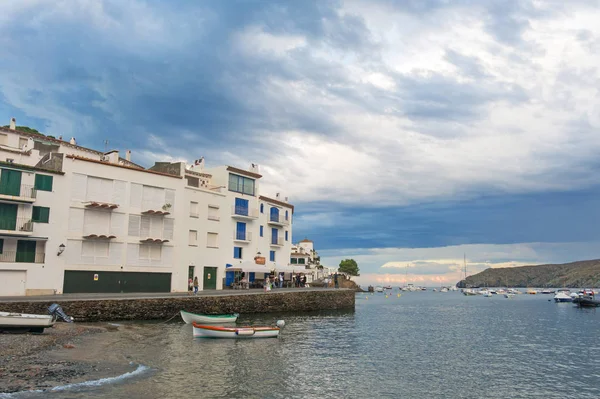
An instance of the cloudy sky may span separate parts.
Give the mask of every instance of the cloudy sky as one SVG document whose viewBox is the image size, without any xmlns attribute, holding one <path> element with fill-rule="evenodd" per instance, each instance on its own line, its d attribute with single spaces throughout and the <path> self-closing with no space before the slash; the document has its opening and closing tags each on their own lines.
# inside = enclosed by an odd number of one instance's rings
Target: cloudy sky
<svg viewBox="0 0 600 399">
<path fill-rule="evenodd" d="M 326 264 L 335 265 L 344 257 L 355 257 L 361 269 L 360 282 L 414 283 L 429 285 L 457 282 L 465 252 L 471 273 L 489 267 L 599 258 L 600 138 L 600 1 L 590 0 L 355 0 L 275 1 L 257 0 L 201 1 L 193 0 L 24 0 L 0 2 L 0 121 L 16 116 L 17 122 L 56 136 L 75 137 L 82 145 L 103 149 L 107 139 L 111 148 L 133 150 L 133 160 L 149 167 L 155 160 L 193 160 L 205 155 L 208 166 L 226 163 L 243 167 L 258 162 L 265 177 L 262 188 L 271 194 L 279 190 L 297 206 L 293 239 L 312 238 Z"/>
</svg>

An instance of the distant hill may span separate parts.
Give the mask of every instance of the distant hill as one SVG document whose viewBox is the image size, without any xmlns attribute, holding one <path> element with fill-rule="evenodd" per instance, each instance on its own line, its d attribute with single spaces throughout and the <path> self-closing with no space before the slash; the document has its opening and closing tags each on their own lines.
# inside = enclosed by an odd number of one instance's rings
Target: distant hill
<svg viewBox="0 0 600 399">
<path fill-rule="evenodd" d="M 577 288 L 590 287 L 600 287 L 600 259 L 594 260 L 579 261 L 563 264 L 551 264 L 527 266 L 508 268 L 489 268 L 477 274 L 468 277 L 457 284 L 458 288 L 473 287 L 557 287 Z"/>
</svg>

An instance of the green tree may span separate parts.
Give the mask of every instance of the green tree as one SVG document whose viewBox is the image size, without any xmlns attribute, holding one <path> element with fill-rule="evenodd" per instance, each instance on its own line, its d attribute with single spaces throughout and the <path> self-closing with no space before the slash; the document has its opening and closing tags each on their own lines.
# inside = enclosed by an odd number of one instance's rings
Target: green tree
<svg viewBox="0 0 600 399">
<path fill-rule="evenodd" d="M 28 133 L 31 133 L 43 135 L 43 134 L 38 131 L 38 130 L 25 126 L 16 126 L 16 130 Z M 5 125 L 4 128 L 9 128 L 9 125 Z"/>
<path fill-rule="evenodd" d="M 347 273 L 352 276 L 359 276 L 359 268 L 357 262 L 353 259 L 345 259 L 340 262 L 339 269 L 337 269 L 341 272 Z"/>
</svg>

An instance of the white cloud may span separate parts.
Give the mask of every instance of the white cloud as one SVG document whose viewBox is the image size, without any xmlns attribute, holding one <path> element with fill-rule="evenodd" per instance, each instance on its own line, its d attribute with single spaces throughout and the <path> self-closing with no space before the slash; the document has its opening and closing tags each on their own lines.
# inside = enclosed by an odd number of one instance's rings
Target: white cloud
<svg viewBox="0 0 600 399">
<path fill-rule="evenodd" d="M 266 32 L 263 26 L 254 26 L 247 27 L 241 32 L 234 35 L 234 41 L 237 49 L 247 56 L 252 57 L 257 55 L 268 56 L 276 56 L 280 57 L 285 55 L 290 51 L 306 46 L 307 43 L 305 37 L 298 35 L 277 35 Z"/>
</svg>

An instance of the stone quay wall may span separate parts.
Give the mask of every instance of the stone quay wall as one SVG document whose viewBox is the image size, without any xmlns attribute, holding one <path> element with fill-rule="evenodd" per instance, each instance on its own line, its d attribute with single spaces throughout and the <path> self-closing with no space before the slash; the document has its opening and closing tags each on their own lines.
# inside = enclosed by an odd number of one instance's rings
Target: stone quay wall
<svg viewBox="0 0 600 399">
<path fill-rule="evenodd" d="M 66 314 L 74 318 L 76 322 L 89 322 L 131 320 L 150 320 L 167 319 L 174 316 L 182 309 L 192 313 L 209 314 L 289 312 L 298 312 L 322 310 L 347 309 L 355 307 L 355 292 L 351 290 L 310 290 L 312 291 L 276 292 L 241 294 L 151 298 L 137 299 L 104 299 L 62 300 L 55 298 L 44 301 L 0 302 L 0 310 L 7 312 L 38 314 L 47 314 L 47 308 L 53 303 L 57 303 L 62 307 Z"/>
</svg>

